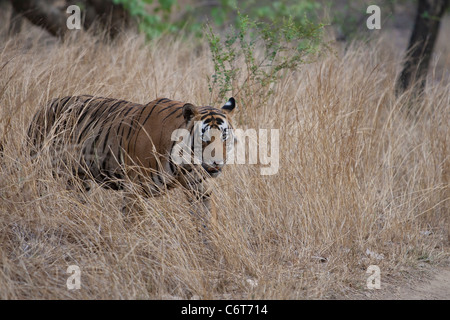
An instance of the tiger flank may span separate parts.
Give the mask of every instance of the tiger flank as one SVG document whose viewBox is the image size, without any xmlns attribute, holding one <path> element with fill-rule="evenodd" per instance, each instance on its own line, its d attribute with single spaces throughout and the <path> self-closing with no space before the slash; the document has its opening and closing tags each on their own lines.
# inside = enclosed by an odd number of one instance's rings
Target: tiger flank
<svg viewBox="0 0 450 320">
<path fill-rule="evenodd" d="M 234 147 L 236 141 L 230 116 L 235 108 L 235 100 L 232 98 L 220 109 L 209 106 L 194 106 L 193 104 L 161 98 L 144 105 L 133 103 L 129 101 L 83 95 L 55 99 L 35 114 L 27 134 L 34 148 L 33 154 L 38 153 L 49 140 L 54 150 L 70 147 L 76 150 L 76 165 L 73 172 L 83 181 L 93 180 L 106 188 L 129 191 L 128 185 L 136 186 L 139 194 L 149 197 L 158 196 L 173 188 L 180 186 L 185 190 L 189 201 L 200 205 L 194 211 L 200 229 L 216 222 L 217 216 L 208 179 L 217 177 L 225 165 L 227 156 Z M 135 215 L 138 210 L 134 204 L 133 198 L 128 195 L 124 198 L 129 202 L 126 208 L 128 214 Z"/>
</svg>

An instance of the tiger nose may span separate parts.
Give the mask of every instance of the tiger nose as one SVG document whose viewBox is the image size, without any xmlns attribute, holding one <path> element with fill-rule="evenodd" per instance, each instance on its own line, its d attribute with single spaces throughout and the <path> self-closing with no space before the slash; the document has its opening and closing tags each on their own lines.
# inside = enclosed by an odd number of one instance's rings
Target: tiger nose
<svg viewBox="0 0 450 320">
<path fill-rule="evenodd" d="M 219 162 L 214 161 L 213 164 L 214 167 L 217 168 L 222 168 L 224 166 L 224 162 L 222 161 L 217 161 Z"/>
</svg>

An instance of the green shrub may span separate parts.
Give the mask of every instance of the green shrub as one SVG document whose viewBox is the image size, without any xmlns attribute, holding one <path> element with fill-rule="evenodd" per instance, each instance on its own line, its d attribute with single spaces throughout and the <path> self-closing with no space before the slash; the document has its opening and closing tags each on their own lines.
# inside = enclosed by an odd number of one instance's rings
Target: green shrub
<svg viewBox="0 0 450 320">
<path fill-rule="evenodd" d="M 205 29 L 206 36 L 211 52 L 214 65 L 214 73 L 209 80 L 209 89 L 211 93 L 211 102 L 223 101 L 232 91 L 233 95 L 239 96 L 241 103 L 247 104 L 251 101 L 257 105 L 265 104 L 273 92 L 273 86 L 280 78 L 283 71 L 296 69 L 299 65 L 306 62 L 305 60 L 318 50 L 321 39 L 323 25 L 314 23 L 305 18 L 302 23 L 296 22 L 290 17 L 270 22 L 256 21 L 238 12 L 236 27 L 231 27 L 221 36 L 218 32 L 214 32 L 213 28 L 209 23 Z"/>
<path fill-rule="evenodd" d="M 200 1 L 191 5 L 184 6 L 177 14 L 178 18 L 173 21 L 169 19 L 179 5 L 177 0 L 111 0 L 116 4 L 121 4 L 138 23 L 140 31 L 145 33 L 150 38 L 154 38 L 159 36 L 164 32 L 178 33 L 182 30 L 202 37 L 202 28 L 206 17 L 215 27 L 226 29 L 229 24 L 234 24 L 238 19 L 238 11 L 252 19 L 268 23 L 288 17 L 291 17 L 293 24 L 304 24 L 308 19 L 312 21 L 316 20 L 316 11 L 322 6 L 316 2 L 311 0 L 297 1 L 292 0 L 276 1 L 252 0 L 239 2 L 239 6 L 237 0 L 220 0 L 215 3 L 205 2 Z M 153 6 L 153 13 L 148 9 L 149 4 Z"/>
<path fill-rule="evenodd" d="M 140 31 L 146 34 L 148 38 L 155 38 L 159 36 L 164 32 L 168 31 L 171 32 L 175 32 L 179 30 L 179 26 L 175 24 L 170 23 L 169 18 L 174 6 L 177 4 L 177 0 L 156 0 L 158 1 L 150 0 L 111 0 L 116 4 L 120 4 L 129 12 L 130 16 L 137 20 Z M 150 14 L 146 6 L 155 3 L 154 14 Z"/>
</svg>

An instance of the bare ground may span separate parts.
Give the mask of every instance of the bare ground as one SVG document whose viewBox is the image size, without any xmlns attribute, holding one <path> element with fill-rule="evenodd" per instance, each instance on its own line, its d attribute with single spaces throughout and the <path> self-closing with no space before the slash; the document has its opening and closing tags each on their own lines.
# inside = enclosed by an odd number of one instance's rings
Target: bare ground
<svg viewBox="0 0 450 320">
<path fill-rule="evenodd" d="M 450 260 L 444 265 L 436 266 L 432 266 L 425 264 L 420 265 L 421 270 L 406 273 L 402 278 L 394 280 L 389 278 L 385 279 L 381 278 L 381 288 L 378 290 L 367 290 L 364 297 L 359 297 L 363 299 L 386 300 L 446 300 L 450 299 Z"/>
</svg>

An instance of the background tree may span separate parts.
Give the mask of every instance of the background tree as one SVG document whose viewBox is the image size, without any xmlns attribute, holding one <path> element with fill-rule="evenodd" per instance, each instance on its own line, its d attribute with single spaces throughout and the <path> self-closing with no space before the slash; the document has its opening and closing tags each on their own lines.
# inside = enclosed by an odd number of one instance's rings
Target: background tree
<svg viewBox="0 0 450 320">
<path fill-rule="evenodd" d="M 83 8 L 83 28 L 88 29 L 97 21 L 107 30 L 109 35 L 114 37 L 121 28 L 129 24 L 129 17 L 127 12 L 121 4 L 116 4 L 111 0 L 79 0 L 75 1 L 67 0 L 10 0 L 12 8 L 9 31 L 16 34 L 20 29 L 22 16 L 34 24 L 46 29 L 49 33 L 55 36 L 63 36 L 67 31 L 66 22 L 68 15 L 66 12 L 68 6 L 74 4 Z"/>
<path fill-rule="evenodd" d="M 396 83 L 396 90 L 399 95 L 413 85 L 416 91 L 416 95 L 419 95 L 425 87 L 426 81 L 426 77 L 431 56 L 433 49 L 439 30 L 441 19 L 448 5 L 449 0 L 418 0 L 418 7 L 413 30 L 410 39 L 407 51 L 407 58 L 404 64 L 403 69 Z"/>
</svg>

